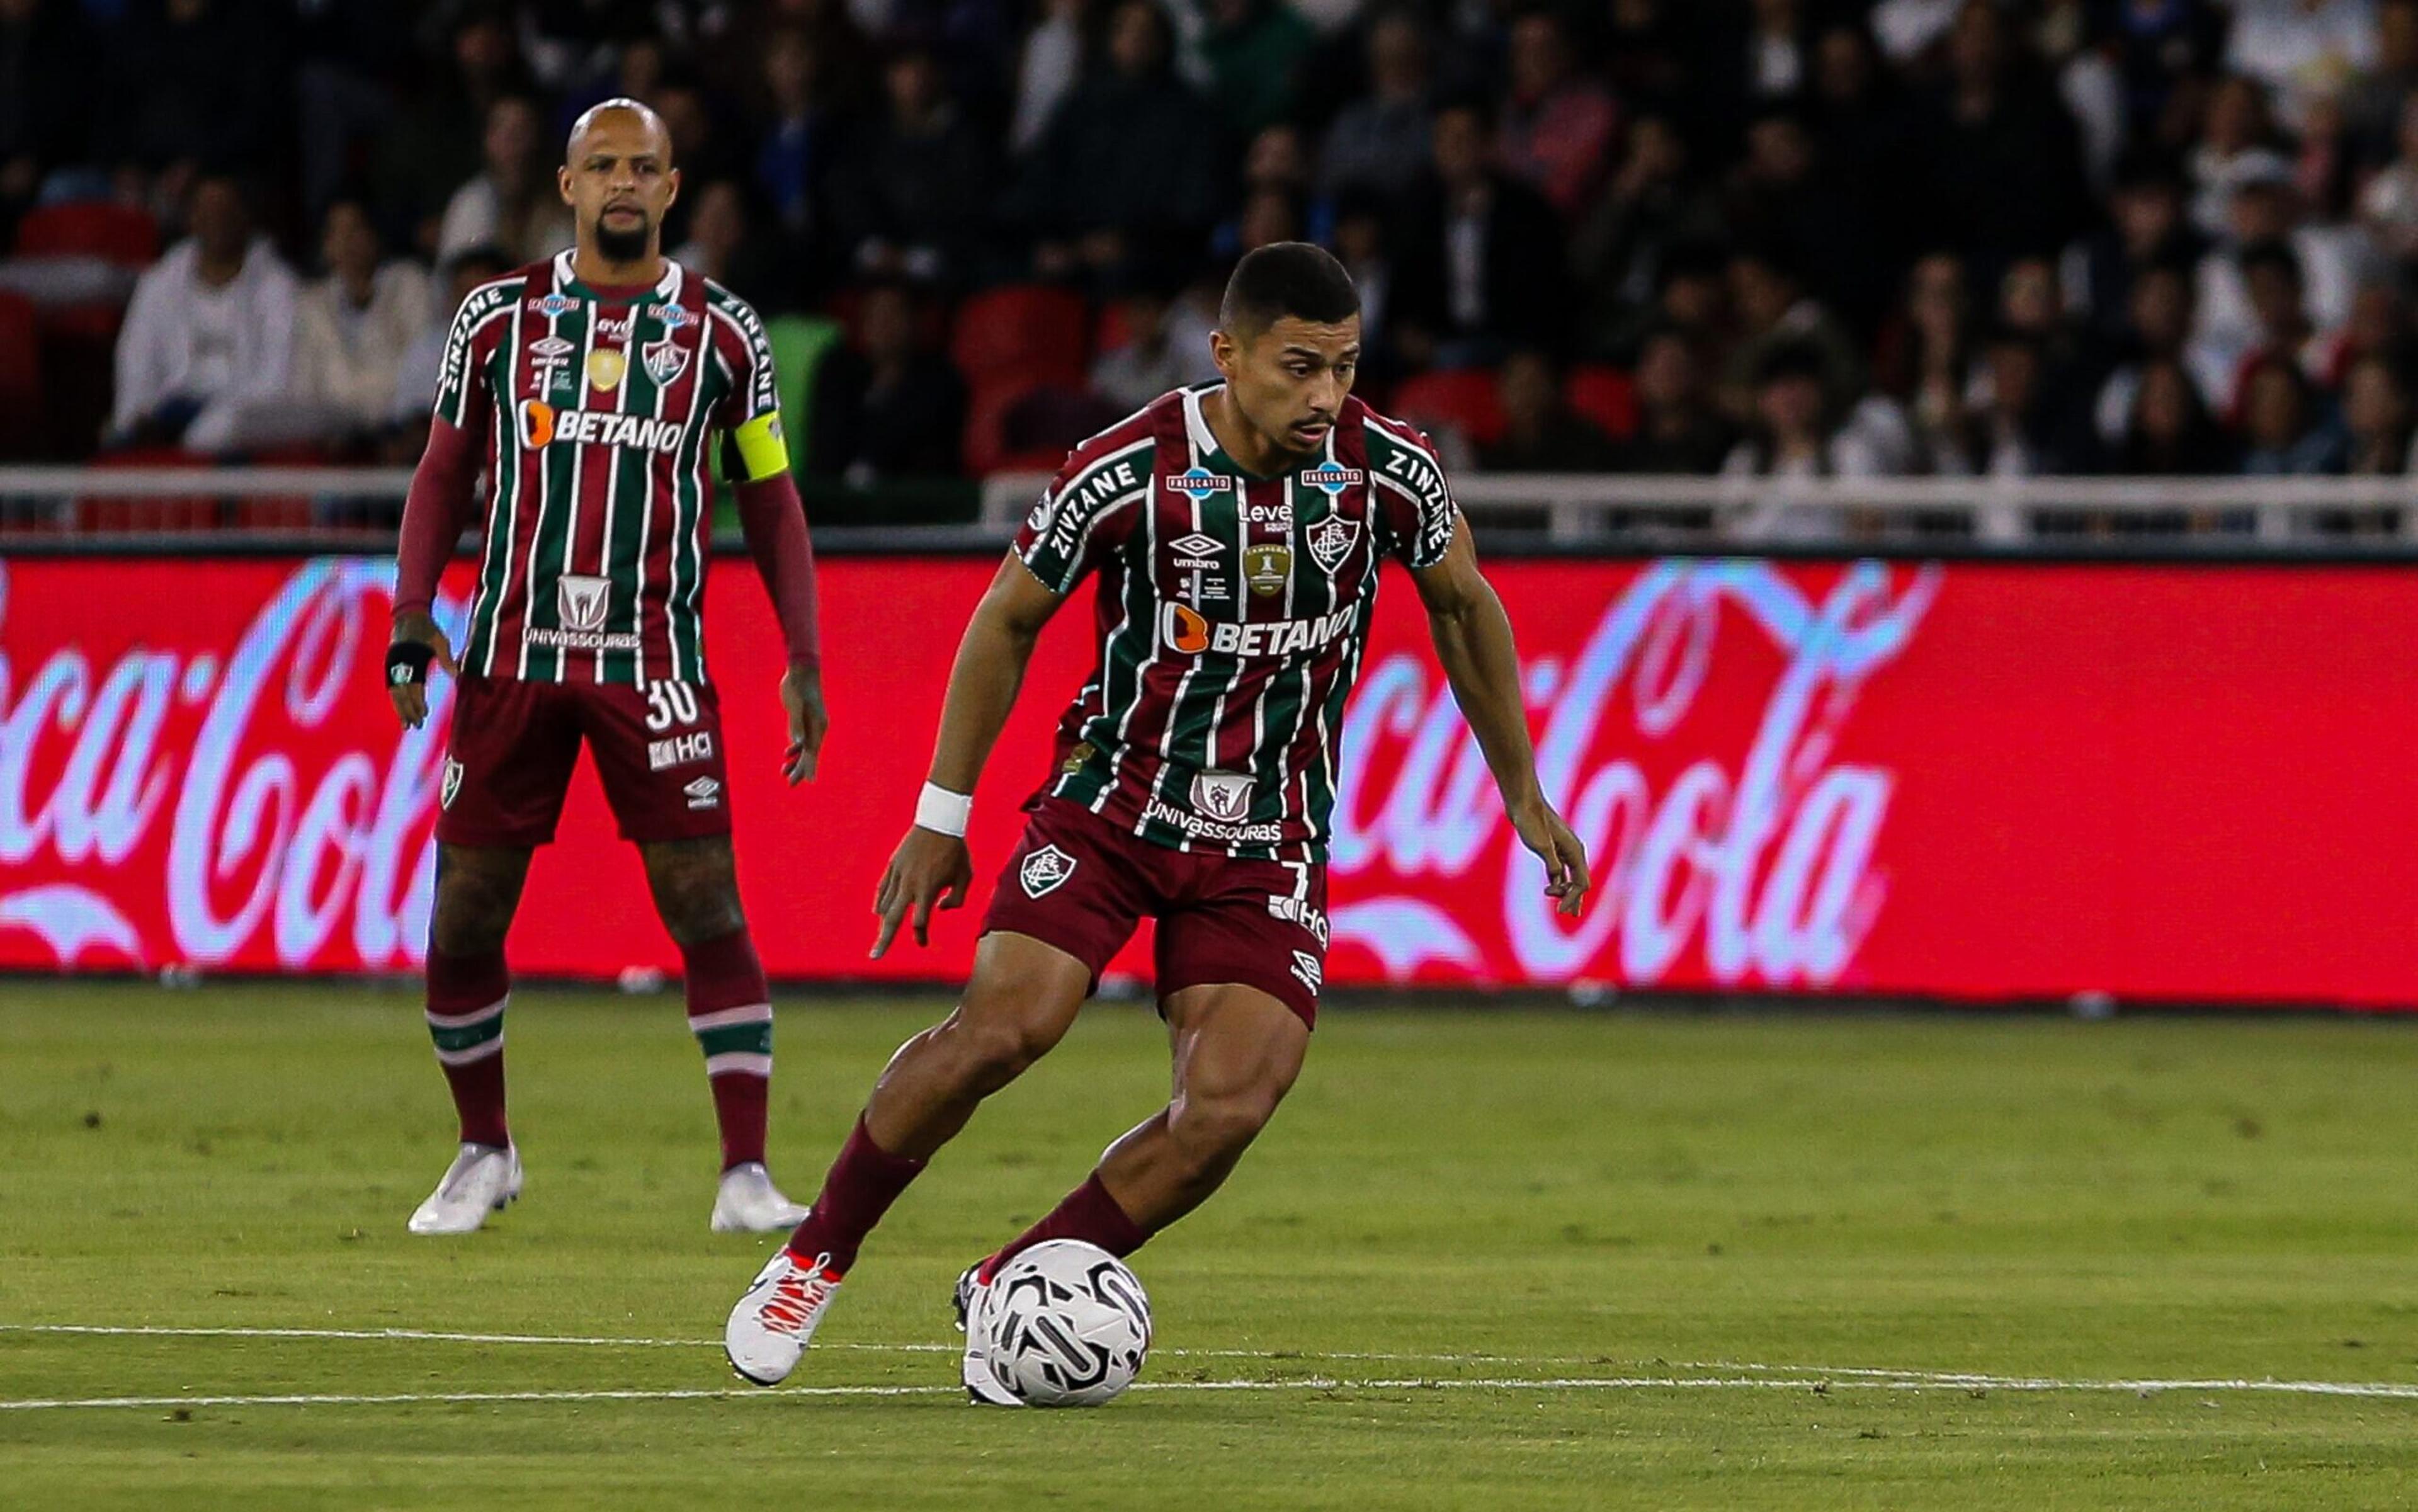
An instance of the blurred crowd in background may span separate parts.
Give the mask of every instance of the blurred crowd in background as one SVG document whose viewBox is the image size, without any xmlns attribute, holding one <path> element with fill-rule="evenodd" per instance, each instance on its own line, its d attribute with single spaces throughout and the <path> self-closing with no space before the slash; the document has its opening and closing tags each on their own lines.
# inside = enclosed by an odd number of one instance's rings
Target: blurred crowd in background
<svg viewBox="0 0 2418 1512">
<path fill-rule="evenodd" d="M 774 316 L 801 470 L 854 483 L 958 477 L 1036 463 L 1169 387 L 1211 375 L 1205 339 L 1225 271 L 1251 246 L 1306 237 L 1338 252 L 1365 298 L 1364 393 L 1427 424 L 1466 467 L 1770 476 L 2402 473 L 2410 469 L 2418 348 L 2410 288 L 2418 243 L 2418 0 L 563 0 L 408 6 L 379 0 L 0 0 L 0 456 L 204 455 L 407 462 L 415 456 L 446 317 L 468 287 L 569 243 L 554 177 L 568 125 L 586 105 L 627 94 L 662 113 L 685 179 L 666 248 Z"/>
</svg>

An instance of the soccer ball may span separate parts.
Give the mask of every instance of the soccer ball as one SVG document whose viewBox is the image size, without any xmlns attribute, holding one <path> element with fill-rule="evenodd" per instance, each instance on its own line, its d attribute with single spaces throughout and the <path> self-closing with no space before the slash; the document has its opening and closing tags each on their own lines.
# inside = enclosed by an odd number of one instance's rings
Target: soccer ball
<svg viewBox="0 0 2418 1512">
<path fill-rule="evenodd" d="M 986 1290 L 978 1324 L 990 1370 L 997 1384 L 1030 1407 L 1097 1406 L 1125 1392 L 1141 1367 L 1151 1341 L 1152 1324 L 1148 1300 L 1139 1280 L 1125 1264 L 1097 1246 L 1077 1240 L 1050 1240 L 1031 1247 L 1002 1265 Z"/>
</svg>

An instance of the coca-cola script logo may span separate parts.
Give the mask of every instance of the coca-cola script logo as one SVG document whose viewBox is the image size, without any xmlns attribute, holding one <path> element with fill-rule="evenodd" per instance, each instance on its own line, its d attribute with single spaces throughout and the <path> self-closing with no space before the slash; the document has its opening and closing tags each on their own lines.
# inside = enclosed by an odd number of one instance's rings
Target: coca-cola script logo
<svg viewBox="0 0 2418 1512">
<path fill-rule="evenodd" d="M 1903 651 L 1938 590 L 1939 568 L 1898 572 L 1870 561 L 1847 567 L 1818 603 L 1767 562 L 1658 562 L 1608 604 L 1574 658 L 1534 657 L 1523 668 L 1543 792 L 1588 847 L 1597 891 L 1581 921 L 1555 917 L 1538 862 L 1511 835 L 1486 764 L 1448 692 L 1417 656 L 1397 652 L 1370 669 L 1345 718 L 1330 866 L 1356 899 L 1330 912 L 1335 943 L 1365 946 L 1395 981 L 1434 965 L 1453 975 L 1558 982 L 1589 979 L 1648 986 L 1663 980 L 1689 947 L 1700 943 L 1707 975 L 1720 985 L 1829 985 L 1848 967 L 1881 909 L 1886 884 L 1871 864 L 1895 782 L 1889 770 L 1835 759 L 1836 740 L 1864 681 Z M 1446 884 L 1487 859 L 1502 868 L 1503 937 L 1517 960 L 1492 963 L 1473 935 L 1434 902 Z M 1734 700 L 1739 678 L 1761 679 L 1761 708 L 1740 750 L 1708 750 L 1700 706 L 1714 678 Z"/>
<path fill-rule="evenodd" d="M 436 766 L 450 706 L 450 679 L 432 685 L 430 720 L 408 733 L 346 700 L 386 701 L 381 678 L 363 663 L 381 654 L 393 572 L 392 563 L 334 557 L 302 563 L 258 610 L 230 655 L 222 645 L 172 649 L 139 641 L 103 668 L 79 644 L 59 645 L 30 668 L 0 649 L 0 869 L 47 879 L 12 889 L 0 882 L 0 927 L 31 931 L 61 965 L 219 964 L 234 958 L 266 930 L 280 966 L 331 965 L 330 947 L 346 934 L 360 970 L 420 962 L 432 894 Z M 447 599 L 436 613 L 458 640 L 464 605 Z M 161 898 L 129 896 L 129 879 L 159 878 Z M 0 566 L 0 629 L 6 628 L 8 581 Z"/>
</svg>

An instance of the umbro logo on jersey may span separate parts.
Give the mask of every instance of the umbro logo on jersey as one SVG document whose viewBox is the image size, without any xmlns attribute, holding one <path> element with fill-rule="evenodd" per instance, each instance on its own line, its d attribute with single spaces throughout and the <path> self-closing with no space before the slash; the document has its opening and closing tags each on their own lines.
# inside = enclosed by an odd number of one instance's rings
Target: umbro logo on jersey
<svg viewBox="0 0 2418 1512">
<path fill-rule="evenodd" d="M 591 443 L 668 453 L 676 451 L 681 442 L 681 424 L 674 420 L 574 409 L 560 409 L 540 401 L 522 400 L 518 413 L 521 444 L 534 449 L 556 443 Z"/>
<path fill-rule="evenodd" d="M 1331 495 L 1339 495 L 1345 488 L 1362 485 L 1366 477 L 1362 470 L 1333 466 L 1323 466 L 1299 474 L 1299 481 L 1306 486 L 1316 487 Z"/>
<path fill-rule="evenodd" d="M 1195 532 L 1170 542 L 1171 549 L 1174 552 L 1173 566 L 1181 572 L 1216 571 L 1222 565 L 1217 557 L 1223 543 L 1203 533 Z"/>
<path fill-rule="evenodd" d="M 718 806 L 720 802 L 721 785 L 718 780 L 709 776 L 701 776 L 685 785 L 681 790 L 686 796 L 688 808 L 692 810 L 708 810 Z"/>
<path fill-rule="evenodd" d="M 575 344 L 564 338 L 550 335 L 531 342 L 528 350 L 540 358 L 559 359 L 573 351 Z"/>
<path fill-rule="evenodd" d="M 1029 896 L 1037 899 L 1060 887 L 1071 877 L 1077 866 L 1077 861 L 1054 845 L 1049 845 L 1027 856 L 1019 867 L 1018 875 L 1020 885 Z"/>
<path fill-rule="evenodd" d="M 1214 473 L 1197 465 L 1182 474 L 1164 476 L 1161 481 L 1163 487 L 1171 491 L 1182 493 L 1198 499 L 1218 492 L 1233 490 L 1237 481 L 1231 476 Z"/>
</svg>

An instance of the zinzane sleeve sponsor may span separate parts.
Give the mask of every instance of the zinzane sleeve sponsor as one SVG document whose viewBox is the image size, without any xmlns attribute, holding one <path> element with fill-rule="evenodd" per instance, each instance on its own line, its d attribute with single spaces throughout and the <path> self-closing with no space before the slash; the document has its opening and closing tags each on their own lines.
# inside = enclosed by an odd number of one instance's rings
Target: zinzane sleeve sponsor
<svg viewBox="0 0 2418 1512">
<path fill-rule="evenodd" d="M 519 296 L 521 283 L 516 279 L 483 285 L 472 292 L 453 317 L 444 347 L 433 412 L 435 418 L 463 428 L 469 428 L 473 394 L 486 388 L 482 353 L 491 348 L 480 337 L 491 324 L 509 318 L 513 303 Z"/>
<path fill-rule="evenodd" d="M 1413 570 L 1425 570 L 1442 561 L 1453 538 L 1459 512 L 1440 460 L 1422 435 L 1414 441 L 1409 428 L 1380 422 L 1372 418 L 1367 430 L 1373 498 L 1388 552 Z"/>
<path fill-rule="evenodd" d="M 1079 450 L 1051 481 L 1019 528 L 1013 549 L 1042 584 L 1060 594 L 1071 592 L 1084 575 L 1112 553 L 1128 535 L 1137 510 L 1148 497 L 1153 443 L 1146 439 L 1113 451 Z"/>
<path fill-rule="evenodd" d="M 729 391 L 716 408 L 716 425 L 728 432 L 740 458 L 742 481 L 759 481 L 788 470 L 789 460 L 780 415 L 776 369 L 768 333 L 759 315 L 745 302 L 726 295 L 717 286 L 709 298 L 710 318 L 715 323 L 712 334 L 729 376 Z"/>
</svg>

